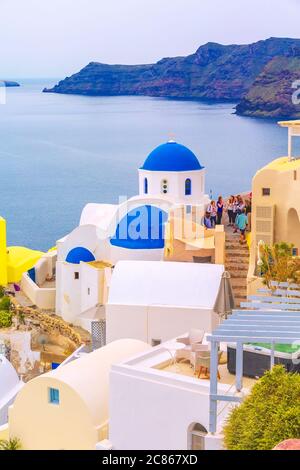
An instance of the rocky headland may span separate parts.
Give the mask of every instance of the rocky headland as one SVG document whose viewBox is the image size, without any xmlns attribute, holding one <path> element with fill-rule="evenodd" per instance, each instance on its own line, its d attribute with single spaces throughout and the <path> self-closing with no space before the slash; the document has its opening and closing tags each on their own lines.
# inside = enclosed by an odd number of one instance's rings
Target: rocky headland
<svg viewBox="0 0 300 470">
<path fill-rule="evenodd" d="M 63 80 L 51 89 L 45 89 L 44 92 L 48 92 L 94 96 L 120 96 L 125 95 L 207 100 L 213 102 L 227 102 L 238 103 L 237 113 L 241 115 L 278 118 L 283 117 L 295 118 L 300 116 L 300 105 L 293 100 L 295 89 L 291 87 L 300 77 L 300 39 L 272 38 L 248 45 L 223 45 L 215 43 L 208 43 L 202 46 L 192 55 L 185 57 L 165 58 L 154 64 L 144 65 L 109 65 L 96 62 L 91 62 L 79 72 Z"/>
</svg>

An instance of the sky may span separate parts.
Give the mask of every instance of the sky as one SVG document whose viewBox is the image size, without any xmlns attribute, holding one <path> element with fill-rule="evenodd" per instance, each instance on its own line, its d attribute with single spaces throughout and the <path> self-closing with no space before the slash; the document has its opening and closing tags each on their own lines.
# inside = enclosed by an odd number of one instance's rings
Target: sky
<svg viewBox="0 0 300 470">
<path fill-rule="evenodd" d="M 192 54 L 201 45 L 211 41 L 225 44 L 236 43 L 250 43 L 273 36 L 282 37 L 299 37 L 300 0 L 46 0 L 0 0 L 0 74 L 2 79 L 45 77 L 63 78 L 78 71 L 91 61 L 128 64 L 152 63 L 164 57 Z"/>
</svg>

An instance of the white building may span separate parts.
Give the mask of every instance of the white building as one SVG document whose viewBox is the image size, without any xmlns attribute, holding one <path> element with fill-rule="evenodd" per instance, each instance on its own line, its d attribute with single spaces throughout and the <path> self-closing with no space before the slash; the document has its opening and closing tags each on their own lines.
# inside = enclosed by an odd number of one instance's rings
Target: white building
<svg viewBox="0 0 300 470">
<path fill-rule="evenodd" d="M 18 393 L 22 388 L 24 384 L 19 378 L 16 371 L 10 362 L 2 355 L 0 355 L 0 426 L 7 423 L 8 417 L 8 411 L 9 407 L 13 402 L 15 398 Z"/>
<path fill-rule="evenodd" d="M 207 432 L 209 427 L 209 393 L 210 381 L 196 378 L 189 364 L 173 363 L 172 358 L 179 343 L 173 340 L 143 353 L 134 358 L 112 366 L 110 377 L 110 409 L 109 442 L 105 444 L 115 450 L 204 450 L 221 450 L 223 446 L 222 428 L 231 405 L 222 403 L 218 404 L 218 430 L 213 436 Z M 236 395 L 228 380 L 228 375 L 225 369 L 221 373 L 221 381 L 218 386 L 220 392 L 229 395 Z"/>
<path fill-rule="evenodd" d="M 213 310 L 218 293 L 222 276 L 224 269 L 224 265 L 140 261 L 121 261 L 116 265 L 111 280 L 108 301 L 106 308 L 106 318 L 107 338 L 108 342 L 127 337 L 135 338 L 150 344 L 154 341 L 165 341 L 179 335 L 184 331 L 195 328 L 210 332 L 219 324 L 219 317 Z"/>
<path fill-rule="evenodd" d="M 108 269 L 103 273 L 102 267 L 98 270 L 91 264 L 99 261 L 114 265 L 121 260 L 162 260 L 164 256 L 165 242 L 165 226 L 168 220 L 170 210 L 182 215 L 186 213 L 191 214 L 197 207 L 197 212 L 202 214 L 209 198 L 204 194 L 205 182 L 205 170 L 191 151 L 183 146 L 172 141 L 155 149 L 147 158 L 139 171 L 139 195 L 118 205 L 100 204 L 89 204 L 83 209 L 79 226 L 67 236 L 57 242 L 56 287 L 56 312 L 69 322 L 80 324 L 80 315 L 97 304 L 102 303 L 106 296 L 109 279 Z"/>
</svg>

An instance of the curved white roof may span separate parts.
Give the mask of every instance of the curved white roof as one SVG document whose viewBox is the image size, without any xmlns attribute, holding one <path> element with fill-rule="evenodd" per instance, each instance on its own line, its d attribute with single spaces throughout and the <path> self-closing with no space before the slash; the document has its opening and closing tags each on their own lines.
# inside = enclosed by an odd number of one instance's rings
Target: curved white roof
<svg viewBox="0 0 300 470">
<path fill-rule="evenodd" d="M 162 305 L 207 308 L 212 309 L 215 303 L 224 269 L 223 265 L 193 263 L 138 261 L 121 261 L 117 263 L 112 276 L 108 304 L 135 305 Z"/>
<path fill-rule="evenodd" d="M 16 371 L 12 365 L 6 358 L 1 356 L 0 359 L 0 401 L 8 394 L 18 385 L 20 381 Z"/>
<path fill-rule="evenodd" d="M 90 203 L 85 206 L 82 212 L 80 221 L 80 225 L 93 225 L 105 231 L 108 230 L 117 211 L 119 206 L 118 205 L 104 204 L 98 204 Z"/>
<path fill-rule="evenodd" d="M 109 393 L 109 375 L 112 364 L 117 363 L 150 349 L 149 345 L 143 342 L 132 339 L 123 339 L 109 344 L 102 348 L 95 351 L 39 377 L 26 384 L 24 390 L 32 384 L 40 380 L 41 387 L 46 378 L 49 385 L 49 380 L 53 379 L 53 387 L 59 387 L 59 382 L 70 386 L 80 397 L 85 403 L 90 412 L 92 418 L 95 425 L 101 424 L 108 419 Z M 16 399 L 19 406 L 22 402 L 22 391 Z M 35 403 L 32 403 L 33 408 Z"/>
</svg>

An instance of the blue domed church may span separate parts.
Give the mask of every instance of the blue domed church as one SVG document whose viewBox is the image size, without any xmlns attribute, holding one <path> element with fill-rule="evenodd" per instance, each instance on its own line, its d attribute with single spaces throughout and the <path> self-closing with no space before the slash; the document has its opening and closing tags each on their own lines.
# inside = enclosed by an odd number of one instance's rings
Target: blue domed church
<svg viewBox="0 0 300 470">
<path fill-rule="evenodd" d="M 198 204 L 203 204 L 205 197 L 204 193 L 205 189 L 205 170 L 194 153 L 186 147 L 173 141 L 169 141 L 153 150 L 146 159 L 143 165 L 139 170 L 139 192 L 140 196 L 158 197 L 170 200 L 175 204 L 188 205 Z"/>
<path fill-rule="evenodd" d="M 166 240 L 166 227 L 170 217 L 185 222 L 186 218 L 192 219 L 197 210 L 203 215 L 204 209 L 209 200 L 205 193 L 205 170 L 194 153 L 186 147 L 173 141 L 169 141 L 153 150 L 139 169 L 139 194 L 119 205 L 103 204 L 87 204 L 82 212 L 79 226 L 57 243 L 57 313 L 61 314 L 66 320 L 76 323 L 76 317 L 89 308 L 100 302 L 101 297 L 95 286 L 99 285 L 99 260 L 114 265 L 121 260 L 132 260 L 155 261 L 164 259 Z"/>
</svg>

